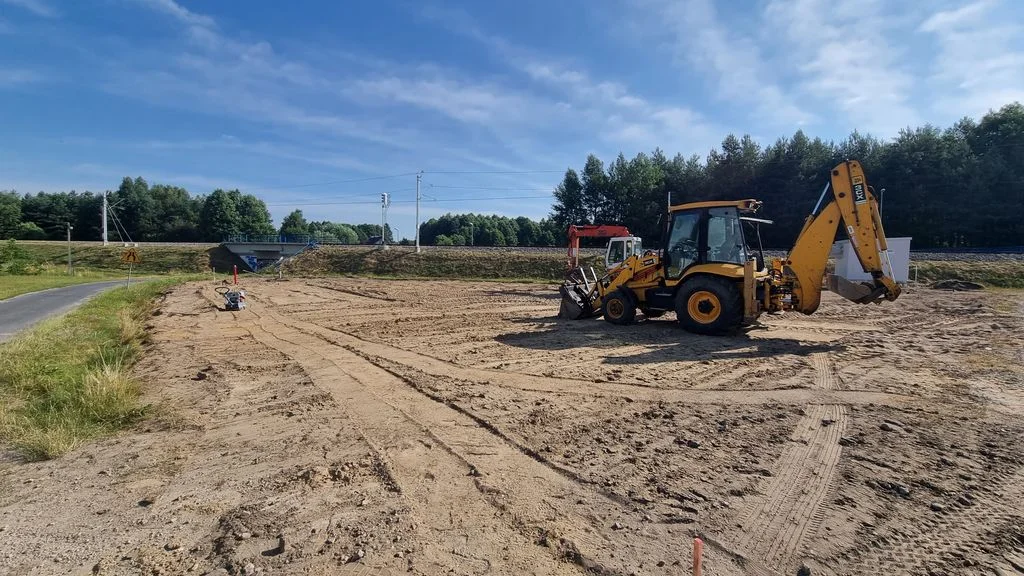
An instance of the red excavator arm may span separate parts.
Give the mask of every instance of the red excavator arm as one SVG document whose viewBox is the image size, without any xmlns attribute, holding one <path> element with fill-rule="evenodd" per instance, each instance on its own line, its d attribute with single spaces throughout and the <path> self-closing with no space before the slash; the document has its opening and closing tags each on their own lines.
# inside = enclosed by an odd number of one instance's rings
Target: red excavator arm
<svg viewBox="0 0 1024 576">
<path fill-rule="evenodd" d="M 627 227 L 615 225 L 570 225 L 568 229 L 568 248 L 567 269 L 572 270 L 578 267 L 579 239 L 582 237 L 598 237 L 602 238 L 613 237 L 625 237 L 632 236 Z"/>
</svg>

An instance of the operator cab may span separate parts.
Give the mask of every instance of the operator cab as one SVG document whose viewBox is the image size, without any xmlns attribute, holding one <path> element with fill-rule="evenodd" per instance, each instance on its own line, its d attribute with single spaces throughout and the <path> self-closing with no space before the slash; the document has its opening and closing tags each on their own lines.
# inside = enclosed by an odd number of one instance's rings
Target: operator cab
<svg viewBox="0 0 1024 576">
<path fill-rule="evenodd" d="M 743 266 L 753 254 L 746 241 L 743 224 L 749 218 L 740 214 L 753 212 L 755 205 L 739 205 L 733 202 L 705 202 L 673 208 L 664 259 L 667 277 L 677 279 L 682 277 L 688 267 L 699 264 L 722 263 Z M 761 254 L 758 268 L 762 268 L 764 260 Z M 759 245 L 756 252 L 762 252 Z M 759 240 L 759 234 L 755 233 L 755 237 Z"/>
<path fill-rule="evenodd" d="M 635 255 L 639 256 L 643 254 L 642 245 L 642 239 L 639 237 L 631 236 L 629 237 L 615 237 L 610 239 L 608 243 L 605 259 L 606 269 L 611 270 L 619 266 L 631 256 Z"/>
</svg>

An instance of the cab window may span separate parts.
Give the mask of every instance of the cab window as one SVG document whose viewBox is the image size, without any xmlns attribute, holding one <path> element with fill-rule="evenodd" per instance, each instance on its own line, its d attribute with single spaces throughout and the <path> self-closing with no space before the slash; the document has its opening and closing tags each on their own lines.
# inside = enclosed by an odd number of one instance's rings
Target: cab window
<svg viewBox="0 0 1024 576">
<path fill-rule="evenodd" d="M 626 258 L 625 253 L 625 242 L 621 240 L 611 241 L 609 245 L 606 264 L 610 266 L 623 262 Z"/>
<path fill-rule="evenodd" d="M 672 278 L 679 278 L 685 269 L 697 261 L 699 255 L 698 234 L 701 215 L 699 211 L 684 213 L 677 213 L 673 218 L 666 255 L 667 261 L 667 275 Z"/>
<path fill-rule="evenodd" d="M 747 261 L 747 253 L 742 231 L 742 226 L 736 208 L 728 207 L 726 208 L 712 208 L 708 210 L 707 238 L 708 262 L 719 262 L 743 264 Z"/>
</svg>

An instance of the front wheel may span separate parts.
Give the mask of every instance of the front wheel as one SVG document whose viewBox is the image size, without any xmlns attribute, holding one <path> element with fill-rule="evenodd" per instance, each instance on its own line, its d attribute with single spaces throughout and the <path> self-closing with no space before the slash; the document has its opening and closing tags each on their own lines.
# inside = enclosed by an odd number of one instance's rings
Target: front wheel
<svg viewBox="0 0 1024 576">
<path fill-rule="evenodd" d="M 684 282 L 676 296 L 676 311 L 679 322 L 687 330 L 698 334 L 721 335 L 738 329 L 742 321 L 743 313 L 743 304 L 741 292 L 735 282 L 712 276 L 697 276 Z"/>
<path fill-rule="evenodd" d="M 602 304 L 602 309 L 605 320 L 611 323 L 619 325 L 630 324 L 635 320 L 636 308 L 633 302 L 631 295 L 623 290 L 619 289 L 606 296 Z"/>
</svg>

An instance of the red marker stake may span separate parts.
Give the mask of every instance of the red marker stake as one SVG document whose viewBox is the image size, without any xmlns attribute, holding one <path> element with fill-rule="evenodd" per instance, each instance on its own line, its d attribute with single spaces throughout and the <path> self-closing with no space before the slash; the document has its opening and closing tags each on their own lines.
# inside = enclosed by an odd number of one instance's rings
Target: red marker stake
<svg viewBox="0 0 1024 576">
<path fill-rule="evenodd" d="M 237 285 L 238 283 L 238 274 L 237 265 L 234 265 L 233 268 L 234 284 Z"/>
<path fill-rule="evenodd" d="M 702 564 L 703 542 L 700 538 L 694 538 L 693 553 L 693 576 L 701 576 L 702 572 Z"/>
</svg>

